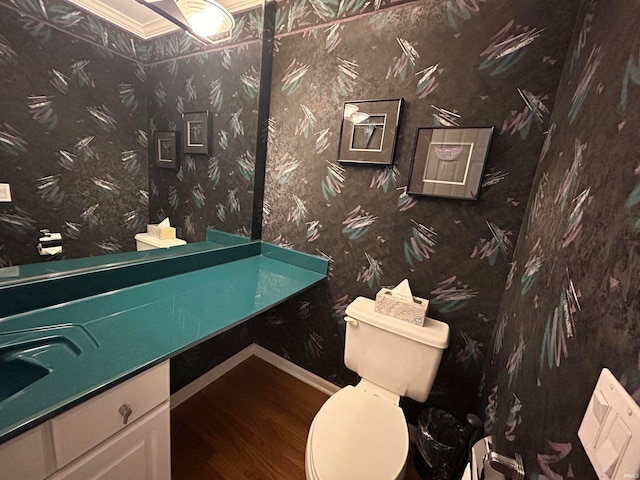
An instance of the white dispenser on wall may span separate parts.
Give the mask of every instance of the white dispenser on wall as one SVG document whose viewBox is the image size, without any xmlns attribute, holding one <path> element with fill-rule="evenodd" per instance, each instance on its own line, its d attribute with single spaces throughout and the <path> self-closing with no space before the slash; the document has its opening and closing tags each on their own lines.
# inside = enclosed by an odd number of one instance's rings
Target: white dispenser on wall
<svg viewBox="0 0 640 480">
<path fill-rule="evenodd" d="M 36 247 L 38 252 L 40 256 L 52 256 L 61 254 L 63 250 L 63 246 L 62 237 L 60 233 L 52 233 L 47 229 L 40 230 L 41 236 L 38 243 Z"/>
</svg>

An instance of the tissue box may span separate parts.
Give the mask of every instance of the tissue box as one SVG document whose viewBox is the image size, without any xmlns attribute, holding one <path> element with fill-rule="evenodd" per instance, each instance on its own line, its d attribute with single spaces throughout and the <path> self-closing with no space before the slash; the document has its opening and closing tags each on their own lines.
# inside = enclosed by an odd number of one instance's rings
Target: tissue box
<svg viewBox="0 0 640 480">
<path fill-rule="evenodd" d="M 376 295 L 374 310 L 378 313 L 393 317 L 423 327 L 428 307 L 428 300 L 417 297 L 405 297 L 393 294 L 391 290 L 383 287 Z"/>
<path fill-rule="evenodd" d="M 157 225 L 153 224 L 147 224 L 147 234 L 161 240 L 176 239 L 176 229 L 173 227 L 161 227 Z"/>
</svg>

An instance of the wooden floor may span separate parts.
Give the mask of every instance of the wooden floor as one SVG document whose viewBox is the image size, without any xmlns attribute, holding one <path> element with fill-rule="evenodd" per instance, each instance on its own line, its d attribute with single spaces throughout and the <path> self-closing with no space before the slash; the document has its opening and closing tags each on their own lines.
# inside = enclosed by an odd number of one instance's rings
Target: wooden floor
<svg viewBox="0 0 640 480">
<path fill-rule="evenodd" d="M 224 479 L 229 480 L 304 480 L 304 456 L 307 433 L 314 416 L 328 397 L 323 393 L 255 357 L 251 357 L 196 395 L 171 411 L 172 463 L 172 480 Z M 410 460 L 406 480 L 419 480 Z"/>
</svg>

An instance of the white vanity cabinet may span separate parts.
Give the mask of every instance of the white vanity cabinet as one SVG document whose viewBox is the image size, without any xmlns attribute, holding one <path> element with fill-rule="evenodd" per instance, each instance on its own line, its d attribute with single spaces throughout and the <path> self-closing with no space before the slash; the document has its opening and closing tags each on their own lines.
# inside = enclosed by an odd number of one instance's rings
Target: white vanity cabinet
<svg viewBox="0 0 640 480">
<path fill-rule="evenodd" d="M 5 443 L 0 445 L 0 480 L 40 480 L 52 474 L 56 469 L 49 421 L 36 427 Z"/>
<path fill-rule="evenodd" d="M 169 408 L 167 402 L 147 414 L 124 430 L 98 446 L 54 474 L 50 479 L 57 480 L 170 480 L 169 419 Z"/>
<path fill-rule="evenodd" d="M 0 446 L 0 480 L 41 480 L 47 478 L 58 480 L 98 480 L 170 480 L 170 468 L 169 363 L 165 362 L 144 372 L 101 394 L 59 415 L 42 425 Z"/>
</svg>

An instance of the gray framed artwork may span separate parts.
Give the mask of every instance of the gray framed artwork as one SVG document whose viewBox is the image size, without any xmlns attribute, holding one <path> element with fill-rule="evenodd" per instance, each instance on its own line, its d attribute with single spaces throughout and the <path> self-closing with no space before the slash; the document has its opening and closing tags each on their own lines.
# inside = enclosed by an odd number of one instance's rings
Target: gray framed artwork
<svg viewBox="0 0 640 480">
<path fill-rule="evenodd" d="M 188 154 L 202 154 L 211 155 L 212 131 L 210 120 L 210 111 L 203 111 L 201 112 L 193 112 L 183 113 L 183 126 L 184 126 L 182 146 L 183 146 L 183 153 Z"/>
<path fill-rule="evenodd" d="M 164 168 L 177 169 L 178 167 L 177 142 L 177 132 L 173 131 L 154 131 L 153 135 L 153 139 L 155 163 L 156 166 Z"/>
<path fill-rule="evenodd" d="M 345 163 L 392 165 L 394 156 L 397 134 L 403 99 L 353 101 L 345 102 L 343 108 L 343 114 L 341 130 L 338 161 Z"/>
<path fill-rule="evenodd" d="M 477 200 L 494 127 L 466 128 L 451 127 L 441 128 L 429 128 L 425 127 L 417 130 L 414 152 L 407 192 L 412 194 L 472 200 Z"/>
</svg>

